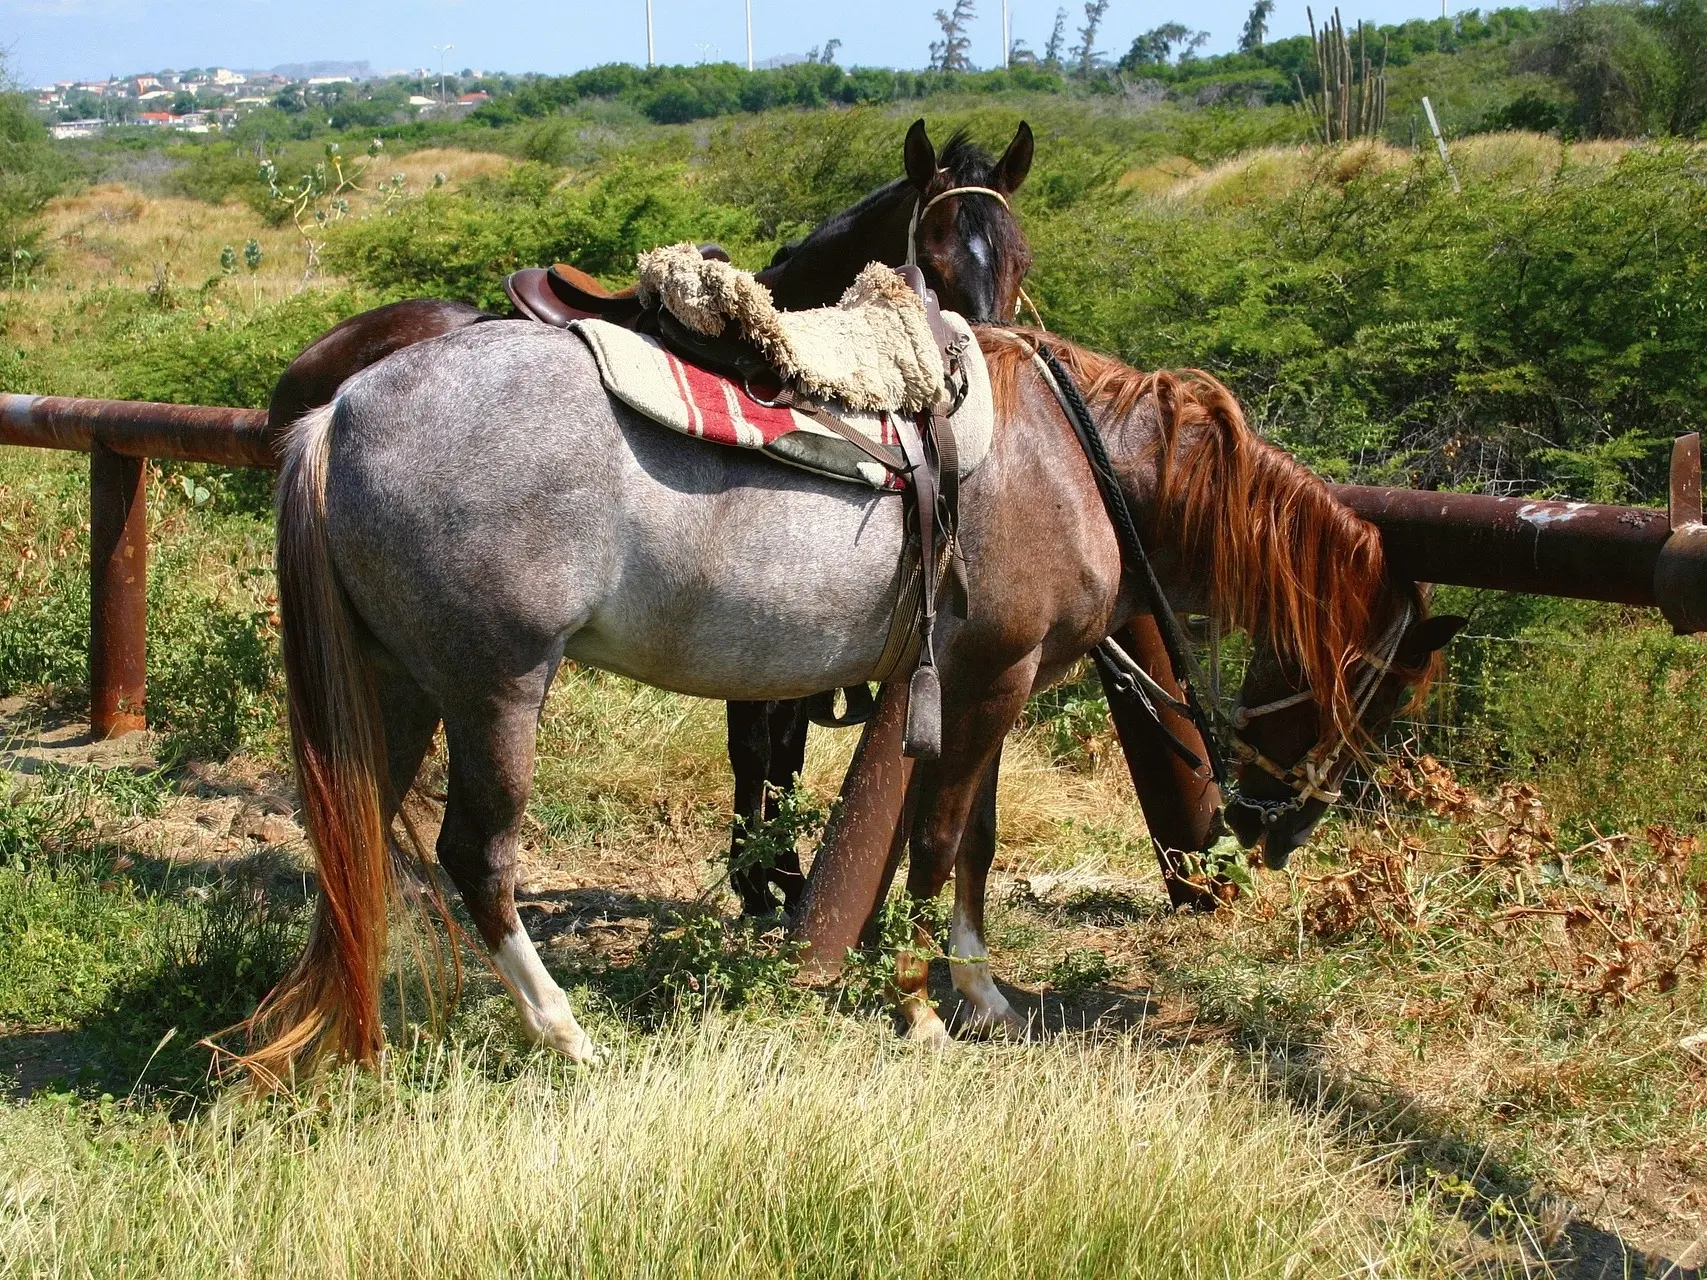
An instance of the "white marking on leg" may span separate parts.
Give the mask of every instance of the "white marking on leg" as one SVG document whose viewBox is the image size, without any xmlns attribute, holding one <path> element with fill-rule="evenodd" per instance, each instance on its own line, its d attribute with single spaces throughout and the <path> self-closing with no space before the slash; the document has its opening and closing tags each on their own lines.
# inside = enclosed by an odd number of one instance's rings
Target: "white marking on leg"
<svg viewBox="0 0 1707 1280">
<path fill-rule="evenodd" d="M 972 1029 L 982 1031 L 1001 1029 L 1022 1033 L 1026 1025 L 994 983 L 989 969 L 987 951 L 984 941 L 972 924 L 957 895 L 950 933 L 950 969 L 954 987 L 973 1008 L 969 1023 Z"/>
<path fill-rule="evenodd" d="M 517 1006 L 528 1038 L 566 1055 L 576 1062 L 586 1063 L 596 1060 L 597 1050 L 573 1015 L 567 995 L 546 970 L 531 940 L 524 930 L 518 928 L 507 937 L 493 953 L 494 962 Z"/>
</svg>

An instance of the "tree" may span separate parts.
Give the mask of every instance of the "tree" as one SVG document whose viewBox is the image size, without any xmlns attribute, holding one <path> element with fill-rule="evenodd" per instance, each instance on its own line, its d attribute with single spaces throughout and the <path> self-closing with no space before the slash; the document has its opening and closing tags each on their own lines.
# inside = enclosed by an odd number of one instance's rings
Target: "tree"
<svg viewBox="0 0 1707 1280">
<path fill-rule="evenodd" d="M 1079 31 L 1079 43 L 1069 53 L 1078 65 L 1078 74 L 1087 78 L 1094 68 L 1097 60 L 1096 37 L 1109 5 L 1109 0 L 1087 0 L 1084 6 L 1085 24 Z"/>
<path fill-rule="evenodd" d="M 1276 0 L 1255 0 L 1238 41 L 1238 49 L 1242 52 L 1251 52 L 1261 48 L 1265 42 L 1269 19 L 1275 7 Z"/>
<path fill-rule="evenodd" d="M 969 26 L 975 15 L 975 0 L 955 0 L 952 10 L 936 10 L 934 16 L 943 32 L 943 39 L 930 45 L 931 68 L 944 71 L 971 71 L 973 67 L 968 56 L 970 44 Z"/>
<path fill-rule="evenodd" d="M 816 61 L 826 65 L 835 64 L 835 54 L 843 42 L 838 38 L 831 38 L 825 42 L 821 54 Z"/>
<path fill-rule="evenodd" d="M 1120 60 L 1117 68 L 1122 71 L 1133 71 L 1145 66 L 1163 65 L 1169 62 L 1177 46 L 1181 62 L 1193 56 L 1197 48 L 1209 38 L 1209 32 L 1195 32 L 1181 23 L 1166 23 L 1136 37 L 1128 51 Z"/>
<path fill-rule="evenodd" d="M 11 89 L 4 62 L 0 62 L 0 256 L 0 283 L 13 287 L 26 282 L 38 259 L 42 227 L 38 217 L 45 204 L 66 185 L 69 175 L 65 162 L 54 149 L 46 128 L 36 117 L 25 97 Z"/>
<path fill-rule="evenodd" d="M 1064 46 L 1067 12 L 1064 7 L 1058 7 L 1051 34 L 1046 44 L 1043 56 L 1043 63 L 1053 70 L 1059 70 L 1062 64 L 1061 59 Z"/>
</svg>

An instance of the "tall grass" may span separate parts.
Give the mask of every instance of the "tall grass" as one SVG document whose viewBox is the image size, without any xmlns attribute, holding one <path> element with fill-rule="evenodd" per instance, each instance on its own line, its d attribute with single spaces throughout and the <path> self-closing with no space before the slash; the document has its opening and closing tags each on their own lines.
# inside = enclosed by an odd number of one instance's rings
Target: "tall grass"
<svg viewBox="0 0 1707 1280">
<path fill-rule="evenodd" d="M 492 1080 L 480 1055 L 454 1051 L 399 1065 L 381 1079 L 343 1077 L 320 1108 L 231 1101 L 179 1129 L 97 1108 L 69 1118 L 58 1103 L 0 1113 L 0 1274 L 232 1276 L 605 1275 L 1120 1275 L 1237 1276 L 1414 1274 L 1428 1269 L 1429 1241 L 1378 1215 L 1386 1201 L 1374 1166 L 1357 1167 L 1330 1145 L 1325 1125 L 1263 1098 L 1231 1060 L 1213 1053 L 1192 1062 L 1148 1053 L 1137 1043 L 945 1054 L 911 1052 L 883 1035 L 826 1021 L 816 1033 L 688 1023 L 626 1050 L 606 1072 L 580 1076 L 536 1058 L 505 1083 Z"/>
</svg>

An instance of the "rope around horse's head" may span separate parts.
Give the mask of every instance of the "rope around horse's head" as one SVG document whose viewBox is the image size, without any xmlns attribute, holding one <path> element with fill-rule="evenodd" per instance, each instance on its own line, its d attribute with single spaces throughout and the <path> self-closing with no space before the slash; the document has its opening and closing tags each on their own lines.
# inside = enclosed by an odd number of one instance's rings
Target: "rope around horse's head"
<svg viewBox="0 0 1707 1280">
<path fill-rule="evenodd" d="M 979 185 L 968 185 L 949 188 L 926 201 L 922 196 L 917 198 L 908 229 L 906 266 L 918 266 L 917 233 L 924 215 L 938 203 L 952 196 L 968 194 L 981 194 L 993 198 L 1011 213 L 1011 205 L 1006 194 L 996 189 Z M 1021 286 L 1017 290 L 1019 302 L 1030 310 L 1040 330 L 1047 331 L 1040 312 L 1035 303 Z"/>
</svg>

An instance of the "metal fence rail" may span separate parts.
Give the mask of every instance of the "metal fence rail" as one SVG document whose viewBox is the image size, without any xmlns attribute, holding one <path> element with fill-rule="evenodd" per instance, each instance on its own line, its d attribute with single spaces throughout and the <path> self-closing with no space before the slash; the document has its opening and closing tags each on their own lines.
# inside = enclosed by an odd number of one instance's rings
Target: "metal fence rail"
<svg viewBox="0 0 1707 1280">
<path fill-rule="evenodd" d="M 1694 435 L 1679 438 L 1673 450 L 1670 510 L 1355 486 L 1330 486 L 1338 498 L 1381 529 L 1389 556 L 1401 572 L 1424 581 L 1656 606 L 1679 632 L 1707 630 L 1707 527 L 1702 524 L 1700 439 Z M 91 541 L 91 727 L 97 739 L 141 728 L 145 725 L 147 528 L 144 496 L 145 458 L 264 468 L 278 465 L 264 410 L 0 394 L 0 443 L 90 453 Z"/>
<path fill-rule="evenodd" d="M 267 412 L 259 410 L 0 394 L 0 443 L 85 452 L 90 455 L 91 630 L 90 635 L 91 733 L 98 740 L 145 727 L 147 542 L 145 487 L 148 457 L 236 466 L 273 467 L 276 463 L 266 429 Z"/>
</svg>

